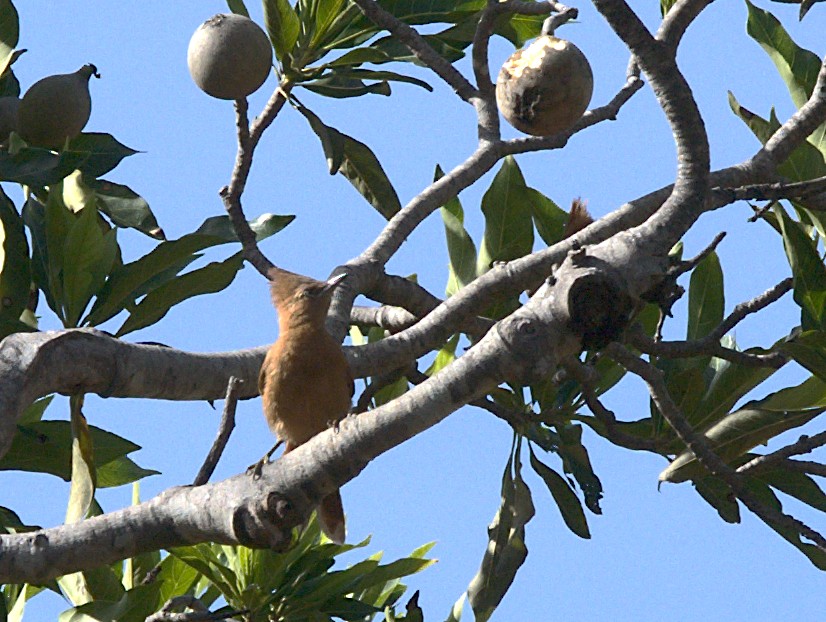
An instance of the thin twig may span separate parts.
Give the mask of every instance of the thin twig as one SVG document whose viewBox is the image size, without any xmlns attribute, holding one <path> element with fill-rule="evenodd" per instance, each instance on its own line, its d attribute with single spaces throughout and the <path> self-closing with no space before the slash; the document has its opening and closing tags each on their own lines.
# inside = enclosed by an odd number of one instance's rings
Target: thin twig
<svg viewBox="0 0 826 622">
<path fill-rule="evenodd" d="M 451 64 L 434 50 L 416 30 L 403 22 L 384 9 L 374 0 L 353 0 L 365 16 L 380 28 L 386 30 L 411 51 L 418 60 L 428 67 L 454 89 L 458 96 L 463 100 L 471 103 L 478 93 L 471 83 Z"/>
<path fill-rule="evenodd" d="M 694 454 L 700 464 L 712 474 L 720 478 L 745 505 L 755 514 L 769 524 L 784 529 L 792 530 L 812 542 L 822 551 L 826 552 L 826 538 L 803 522 L 776 509 L 765 505 L 749 490 L 739 474 L 721 459 L 710 447 L 705 437 L 693 430 L 672 398 L 667 388 L 662 371 L 640 359 L 619 344 L 613 343 L 606 348 L 605 352 L 629 371 L 640 377 L 648 385 L 652 400 L 664 418 L 690 451 Z"/>
<path fill-rule="evenodd" d="M 755 469 L 761 469 L 773 464 L 783 461 L 792 456 L 808 453 L 819 447 L 826 445 L 826 430 L 811 437 L 804 435 L 796 442 L 771 453 L 759 456 L 751 460 L 737 469 L 738 473 L 747 473 Z"/>
<path fill-rule="evenodd" d="M 238 148 L 236 158 L 229 185 L 222 188 L 219 192 L 235 232 L 242 245 L 245 259 L 260 273 L 266 277 L 274 265 L 263 254 L 258 247 L 255 234 L 249 226 L 241 204 L 241 199 L 250 171 L 255 150 L 264 130 L 270 125 L 286 101 L 290 85 L 284 82 L 274 92 L 261 114 L 250 127 L 248 119 L 248 104 L 246 98 L 235 101 L 236 113 L 236 128 L 238 139 Z"/>
<path fill-rule="evenodd" d="M 170 598 L 158 612 L 146 618 L 146 622 L 214 622 L 248 614 L 250 609 L 236 610 L 222 613 L 210 612 L 206 606 L 197 598 L 191 595 L 183 595 Z M 175 609 L 190 609 L 193 611 L 176 613 Z"/>
<path fill-rule="evenodd" d="M 575 380 L 579 383 L 585 403 L 596 418 L 604 426 L 606 437 L 613 443 L 622 447 L 634 450 L 645 450 L 660 454 L 664 451 L 654 439 L 644 439 L 627 434 L 618 428 L 619 423 L 614 412 L 607 408 L 598 398 L 595 388 L 596 374 L 593 369 L 582 364 L 579 360 L 571 359 L 563 363 L 564 370 Z"/>
<path fill-rule="evenodd" d="M 208 482 L 224 450 L 235 425 L 235 414 L 237 405 L 239 388 L 243 381 L 231 375 L 228 383 L 223 412 L 216 437 L 210 450 L 193 483 L 194 486 L 201 486 Z"/>
<path fill-rule="evenodd" d="M 791 289 L 793 282 L 791 278 L 787 278 L 751 300 L 738 304 L 729 316 L 703 338 L 698 340 L 674 341 L 653 340 L 638 330 L 628 332 L 629 343 L 639 350 L 648 354 L 673 358 L 684 358 L 698 356 L 713 356 L 748 366 L 765 366 L 779 368 L 788 363 L 788 356 L 778 352 L 759 354 L 739 351 L 724 347 L 720 344 L 720 340 L 749 315 L 758 312 L 775 302 Z"/>
<path fill-rule="evenodd" d="M 692 270 L 712 252 L 715 251 L 718 246 L 726 236 L 726 232 L 720 232 L 715 237 L 710 244 L 694 257 L 690 259 L 680 262 L 679 265 L 669 270 L 669 276 L 676 277 Z"/>
<path fill-rule="evenodd" d="M 798 182 L 779 182 L 764 184 L 757 184 L 747 185 L 735 188 L 714 188 L 712 191 L 715 201 L 724 205 L 733 203 L 740 200 L 776 201 L 781 199 L 800 198 L 805 198 L 809 196 L 826 192 L 826 175 L 814 179 Z"/>
</svg>

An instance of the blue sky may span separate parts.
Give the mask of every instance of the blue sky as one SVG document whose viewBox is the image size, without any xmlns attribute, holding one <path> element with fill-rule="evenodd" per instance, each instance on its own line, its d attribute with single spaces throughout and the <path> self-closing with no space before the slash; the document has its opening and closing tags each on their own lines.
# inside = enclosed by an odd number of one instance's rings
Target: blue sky
<svg viewBox="0 0 826 622">
<path fill-rule="evenodd" d="M 591 459 L 605 489 L 602 516 L 588 516 L 592 540 L 582 541 L 567 530 L 540 480 L 529 477 L 538 514 L 527 528 L 528 559 L 494 620 L 643 620 L 822 619 L 824 577 L 806 559 L 746 511 L 741 526 L 725 525 L 687 484 L 657 489 L 657 476 L 666 463 L 658 457 L 618 449 L 586 433 Z M 124 161 L 108 178 L 128 185 L 147 198 L 170 239 L 194 230 L 205 218 L 223 213 L 217 190 L 228 181 L 235 154 L 233 105 L 206 97 L 191 81 L 186 68 L 186 45 L 198 24 L 227 6 L 219 0 L 168 3 L 20 0 L 21 46 L 29 50 L 14 66 L 23 89 L 45 75 L 71 72 L 92 61 L 103 77 L 92 81 L 93 112 L 87 130 L 108 132 L 142 153 Z M 351 541 L 374 534 L 369 551 L 384 550 L 389 560 L 433 539 L 439 564 L 410 579 L 429 620 L 443 619 L 476 571 L 487 541 L 486 528 L 499 504 L 499 482 L 512 439 L 509 427 L 484 412 L 465 408 L 426 433 L 376 460 L 343 490 Z M 250 218 L 267 211 L 298 216 L 286 230 L 263 244 L 263 251 L 278 265 L 319 278 L 358 253 L 381 231 L 383 220 L 341 176 L 329 177 L 320 144 L 302 116 L 286 107 L 262 141 L 243 202 Z M 446 170 L 460 163 L 475 147 L 474 111 L 423 70 L 402 67 L 434 85 L 434 94 L 410 85 L 394 85 L 393 96 L 331 101 L 300 90 L 297 96 L 325 122 L 373 147 L 404 204 L 430 182 L 437 162 Z M 615 120 L 574 136 L 566 149 L 517 157 L 528 183 L 563 205 L 582 195 L 595 216 L 604 215 L 624 202 L 673 181 L 675 166 L 673 140 L 649 89 L 642 90 Z M 727 106 L 728 89 L 747 107 L 765 117 L 773 105 L 782 120 L 794 111 L 787 93 L 767 56 L 745 33 L 745 2 L 715 2 L 687 34 L 678 58 L 697 98 L 710 135 L 713 169 L 743 161 L 755 151 L 758 143 Z M 192 480 L 212 441 L 220 414 L 205 404 L 101 399 L 90 395 L 85 410 L 90 423 L 121 434 L 144 447 L 132 457 L 142 466 L 163 472 L 142 482 L 143 498 Z M 201 352 L 258 346 L 276 339 L 276 322 L 263 278 L 247 267 L 227 291 L 177 306 L 160 324 L 128 337 Z M 686 238 L 687 255 L 695 254 L 722 229 L 730 233 L 718 251 L 726 274 L 727 310 L 789 275 L 779 238 L 764 225 L 747 223 L 748 207 L 735 205 L 704 217 Z M 591 6 L 584 4 L 578 23 L 565 26 L 558 34 L 575 42 L 589 58 L 596 78 L 592 105 L 604 104 L 623 83 L 628 54 Z M 3 472 L 0 504 L 17 509 L 24 521 L 49 526 L 62 522 L 69 485 L 50 476 Z M 418 229 L 387 268 L 398 275 L 414 273 L 432 292 L 443 293 L 447 262 L 441 222 L 436 215 Z M 237 428 L 214 477 L 227 477 L 244 469 L 272 445 L 257 399 L 239 405 Z M 798 317 L 789 296 L 761 316 L 736 328 L 741 346 L 768 345 L 788 331 Z M 758 4 L 779 16 L 797 42 L 823 56 L 826 11 L 818 4 L 800 25 L 794 7 L 760 0 Z M 641 384 L 630 379 L 605 400 L 624 419 L 646 415 L 649 401 Z M 470 233 L 478 243 L 484 226 L 477 206 L 491 175 L 461 195 Z M 118 235 L 127 260 L 151 250 L 153 242 L 129 230 Z M 66 607 L 49 595 L 31 602 L 27 619 L 45 619 Z M 658 1 L 631 3 L 651 29 L 659 22 Z M 107 511 L 130 503 L 128 487 L 100 495 Z M 512 51 L 509 43 L 497 40 L 490 50 L 493 73 Z M 805 378 L 792 364 L 775 376 L 771 389 Z M 251 99 L 251 112 L 260 110 L 276 83 L 273 77 Z M 684 304 L 669 329 L 673 338 L 684 335 Z M 800 518 L 817 526 L 823 518 L 788 503 Z M 47 415 L 65 419 L 68 403 L 56 400 Z M 43 303 L 43 328 L 59 327 Z M 247 3 L 260 23 L 260 7 L 252 0 Z"/>
</svg>

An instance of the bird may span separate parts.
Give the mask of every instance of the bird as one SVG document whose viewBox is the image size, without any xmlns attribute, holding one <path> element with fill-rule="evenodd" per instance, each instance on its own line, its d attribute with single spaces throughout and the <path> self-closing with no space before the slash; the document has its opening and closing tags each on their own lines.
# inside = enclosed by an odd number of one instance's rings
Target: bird
<svg viewBox="0 0 826 622">
<path fill-rule="evenodd" d="M 342 347 L 326 330 L 325 321 L 334 290 L 346 278 L 346 273 L 321 281 L 275 267 L 268 272 L 272 299 L 278 315 L 279 336 L 267 352 L 259 374 L 259 387 L 266 421 L 279 442 L 285 442 L 285 454 L 337 423 L 349 413 L 354 389 L 354 381 Z M 322 498 L 316 513 L 322 530 L 334 543 L 343 544 L 345 539 L 345 518 L 339 490 Z"/>
</svg>

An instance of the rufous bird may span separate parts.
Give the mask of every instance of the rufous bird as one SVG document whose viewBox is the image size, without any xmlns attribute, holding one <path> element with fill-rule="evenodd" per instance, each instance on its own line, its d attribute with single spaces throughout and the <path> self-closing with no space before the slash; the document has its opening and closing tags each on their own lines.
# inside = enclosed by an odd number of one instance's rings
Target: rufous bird
<svg viewBox="0 0 826 622">
<path fill-rule="evenodd" d="M 278 313 L 279 336 L 267 353 L 259 374 L 259 386 L 265 418 L 278 440 L 285 443 L 285 453 L 306 442 L 312 437 L 334 425 L 348 414 L 354 389 L 354 382 L 341 345 L 326 331 L 325 321 L 334 290 L 347 275 L 341 274 L 323 282 L 274 267 L 269 273 L 272 299 Z M 345 521 L 340 492 L 336 491 L 322 499 L 317 511 L 320 525 L 324 533 L 333 541 L 340 544 L 345 541 Z"/>
</svg>

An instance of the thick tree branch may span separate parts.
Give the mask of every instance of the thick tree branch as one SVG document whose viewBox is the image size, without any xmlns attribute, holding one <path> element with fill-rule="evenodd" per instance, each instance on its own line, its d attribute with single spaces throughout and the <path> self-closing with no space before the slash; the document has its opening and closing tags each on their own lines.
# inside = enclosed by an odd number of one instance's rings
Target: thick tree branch
<svg viewBox="0 0 826 622">
<path fill-rule="evenodd" d="M 174 400 L 217 400 L 224 396 L 229 377 L 234 376 L 244 381 L 238 397 L 245 398 L 257 395 L 257 377 L 266 347 L 215 354 L 196 354 L 156 345 L 131 344 L 94 329 L 12 334 L 0 342 L 0 455 L 6 454 L 16 430 L 15 424 L 20 414 L 37 398 L 56 392 L 67 395 L 79 393 L 96 393 L 104 397 L 137 397 Z"/>
</svg>

